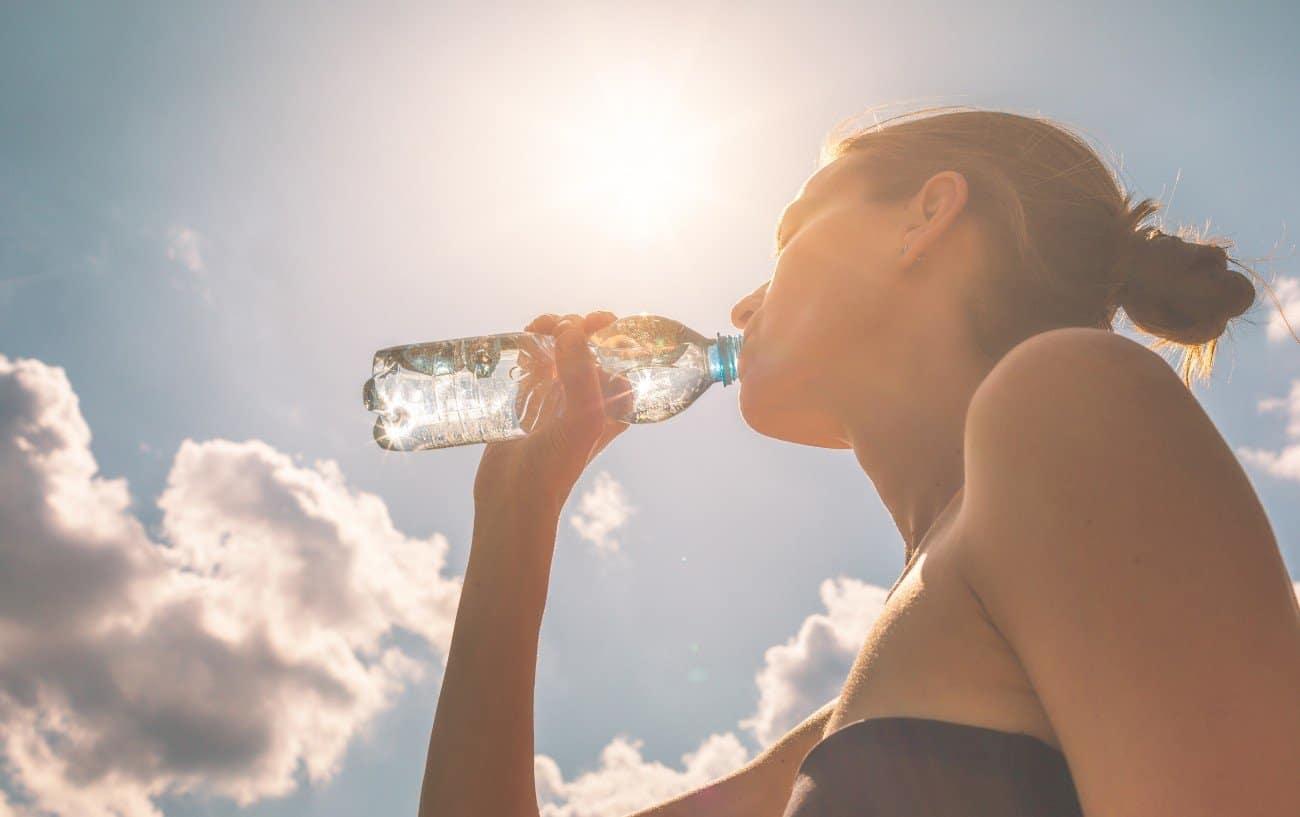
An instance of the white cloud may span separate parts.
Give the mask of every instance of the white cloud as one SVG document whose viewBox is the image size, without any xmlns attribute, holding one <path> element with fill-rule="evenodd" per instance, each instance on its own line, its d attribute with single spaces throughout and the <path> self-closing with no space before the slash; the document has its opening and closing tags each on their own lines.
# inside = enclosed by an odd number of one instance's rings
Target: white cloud
<svg viewBox="0 0 1300 817">
<path fill-rule="evenodd" d="M 887 593 L 885 589 L 845 577 L 823 580 L 819 592 L 828 612 L 810 615 L 791 639 L 766 651 L 764 667 L 758 673 L 759 700 L 756 713 L 740 723 L 741 727 L 750 730 L 762 746 L 768 746 L 822 705 L 838 695 L 854 659 L 881 610 Z"/>
<path fill-rule="evenodd" d="M 570 523 L 580 536 L 593 544 L 599 553 L 615 553 L 620 549 L 620 542 L 611 535 L 624 525 L 634 511 L 621 484 L 607 472 L 602 471 L 596 477 L 591 487 L 580 497 L 578 513 L 570 515 Z"/>
<path fill-rule="evenodd" d="M 206 271 L 206 266 L 201 251 L 203 240 L 199 233 L 191 228 L 182 226 L 173 226 L 169 232 L 169 241 L 166 252 L 168 258 L 184 267 L 192 273 L 200 274 Z"/>
<path fill-rule="evenodd" d="M 441 535 L 416 540 L 397 531 L 379 497 L 350 489 L 332 460 L 302 466 L 262 442 L 183 442 L 159 502 L 164 541 L 154 541 L 131 513 L 126 481 L 102 477 L 89 448 L 90 434 L 64 370 L 35 361 L 0 358 L 0 564 L 0 761 L 16 795 L 0 811 L 25 809 L 67 817 L 157 817 L 157 796 L 189 792 L 230 797 L 241 805 L 293 790 L 299 770 L 312 782 L 334 775 L 349 742 L 427 663 L 392 643 L 398 629 L 445 653 L 459 593 L 459 581 L 441 575 L 448 544 Z"/>
<path fill-rule="evenodd" d="M 1300 481 L 1300 380 L 1293 381 L 1289 394 L 1284 397 L 1261 400 L 1258 405 L 1259 412 L 1278 412 L 1287 415 L 1286 435 L 1290 443 L 1277 450 L 1242 447 L 1237 450 L 1243 460 L 1264 470 L 1275 477 Z"/>
<path fill-rule="evenodd" d="M 645 760 L 640 752 L 643 741 L 617 737 L 602 750 L 598 767 L 566 783 L 555 760 L 543 755 L 535 755 L 534 768 L 541 817 L 620 817 L 700 787 L 735 770 L 748 761 L 748 751 L 733 733 L 709 735 L 695 751 L 681 756 L 681 770 Z"/>
<path fill-rule="evenodd" d="M 1292 338 L 1291 330 L 1287 326 L 1288 321 L 1292 329 L 1300 334 L 1300 278 L 1289 278 L 1283 277 L 1274 282 L 1273 287 L 1281 308 L 1280 312 L 1276 309 L 1272 310 L 1266 336 L 1272 341 L 1280 341 Z"/>
</svg>

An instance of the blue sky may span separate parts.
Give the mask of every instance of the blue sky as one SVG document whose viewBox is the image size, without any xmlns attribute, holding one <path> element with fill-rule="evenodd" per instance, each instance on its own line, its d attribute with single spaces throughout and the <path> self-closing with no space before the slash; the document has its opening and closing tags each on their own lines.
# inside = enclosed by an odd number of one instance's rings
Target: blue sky
<svg viewBox="0 0 1300 817">
<path fill-rule="evenodd" d="M 730 305 L 768 276 L 774 220 L 815 164 L 820 141 L 838 121 L 877 105 L 969 104 L 1047 115 L 1078 127 L 1116 157 L 1131 188 L 1171 201 L 1168 223 L 1202 225 L 1236 240 L 1241 257 L 1276 256 L 1262 267 L 1299 319 L 1300 170 L 1295 161 L 1300 15 L 1293 4 L 1182 4 L 726 3 L 624 4 L 134 4 L 8 4 L 0 12 L 0 344 L 7 429 L 52 424 L 65 458 L 52 466 L 21 447 L 4 449 L 24 484 L 97 497 L 120 545 L 171 570 L 166 588 L 252 627 L 246 603 L 217 600 L 207 525 L 243 542 L 244 582 L 255 582 L 257 554 L 351 554 L 338 578 L 365 600 L 339 606 L 367 620 L 352 632 L 316 599 L 280 622 L 307 645 L 325 645 L 346 629 L 350 690 L 336 730 L 305 721 L 277 725 L 273 736 L 329 734 L 333 748 L 230 749 L 229 756 L 150 754 L 147 731 L 120 707 L 107 714 L 60 704 L 107 740 L 136 735 L 140 763 L 48 742 L 66 777 L 38 783 L 26 749 L 0 743 L 1 815 L 38 813 L 297 816 L 414 812 L 428 729 L 436 703 L 446 598 L 466 561 L 477 448 L 388 456 L 374 445 L 359 395 L 373 349 L 392 344 L 516 329 L 540 311 L 657 311 L 707 333 L 725 328 Z M 736 414 L 734 391 L 717 388 L 672 422 L 631 429 L 595 464 L 570 507 L 588 526 L 562 525 L 543 630 L 537 694 L 537 748 L 564 776 L 549 801 L 552 815 L 604 815 L 588 799 L 603 786 L 636 797 L 670 793 L 752 755 L 772 731 L 832 697 L 859 629 L 901 565 L 901 540 L 850 454 L 795 447 L 753 435 Z M 1280 337 L 1264 304 L 1236 327 L 1213 381 L 1196 392 L 1252 474 L 1293 577 L 1300 577 L 1300 364 L 1300 346 Z M 600 174 L 664 143 L 645 134 L 692 134 L 666 167 L 690 170 L 650 196 L 649 229 L 613 206 Z M 357 571 L 393 548 L 440 571 L 426 584 Z M 31 527 L 67 546 L 70 534 L 10 503 L 3 547 L 33 546 L 8 534 Z M 269 496 L 321 503 L 337 541 L 304 532 L 320 515 L 272 504 Z M 30 725 L 52 706 L 9 698 L 0 717 Z M 379 501 L 394 527 L 382 536 L 348 527 L 374 513 Z M 40 628 L 40 616 L 0 611 L 21 626 Z M 267 491 L 236 507 L 230 493 Z M 273 534 L 295 526 L 289 549 Z"/>
</svg>

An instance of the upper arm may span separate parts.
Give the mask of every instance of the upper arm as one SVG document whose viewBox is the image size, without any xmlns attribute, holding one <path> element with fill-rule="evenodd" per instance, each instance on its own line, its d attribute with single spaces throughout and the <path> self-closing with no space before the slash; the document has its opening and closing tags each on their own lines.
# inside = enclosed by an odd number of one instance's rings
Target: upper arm
<svg viewBox="0 0 1300 817">
<path fill-rule="evenodd" d="M 967 420 L 964 523 L 972 535 L 967 570 L 973 588 L 1020 658 L 1065 751 L 1086 813 L 1118 817 L 1140 815 L 1298 814 L 1300 805 L 1300 613 L 1266 517 L 1233 454 L 1190 394 L 1160 358 L 1125 339 L 1092 330 L 1062 330 L 1028 340 L 1000 362 L 972 400 Z"/>
<path fill-rule="evenodd" d="M 779 817 L 784 811 L 790 796 L 798 768 L 806 754 L 823 736 L 824 730 L 837 702 L 838 697 L 827 703 L 738 770 L 706 785 L 657 805 L 637 812 L 628 817 Z"/>
</svg>

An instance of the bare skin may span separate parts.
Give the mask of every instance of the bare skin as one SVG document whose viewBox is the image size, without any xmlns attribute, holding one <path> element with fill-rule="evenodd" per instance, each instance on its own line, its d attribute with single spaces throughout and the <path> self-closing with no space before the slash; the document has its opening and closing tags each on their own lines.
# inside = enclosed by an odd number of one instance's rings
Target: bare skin
<svg viewBox="0 0 1300 817">
<path fill-rule="evenodd" d="M 1064 329 L 1037 335 L 994 363 L 978 353 L 966 326 L 966 300 L 985 256 L 981 230 L 966 211 L 967 181 L 956 171 L 937 172 L 912 198 L 883 204 L 867 197 L 869 169 L 851 154 L 817 171 L 785 213 L 773 278 L 736 304 L 732 321 L 747 334 L 741 366 L 741 413 L 759 433 L 806 445 L 852 449 L 898 524 L 908 563 L 839 695 L 741 770 L 694 792 L 639 813 L 637 817 L 780 817 L 801 759 L 825 734 L 861 718 L 907 714 L 1034 735 L 1065 752 L 1086 815 L 1229 815 L 1278 816 L 1300 814 L 1300 705 L 1300 611 L 1263 509 L 1227 445 L 1167 364 L 1137 344 L 1100 330 Z M 594 365 L 580 339 L 614 318 L 611 314 L 541 316 L 529 328 L 560 335 L 560 373 L 575 409 L 524 441 L 487 447 L 475 483 L 475 535 L 431 740 L 420 814 L 536 816 L 532 725 L 537 643 L 560 509 L 582 470 L 624 427 L 604 419 Z M 854 348 L 852 378 L 818 349 Z"/>
</svg>

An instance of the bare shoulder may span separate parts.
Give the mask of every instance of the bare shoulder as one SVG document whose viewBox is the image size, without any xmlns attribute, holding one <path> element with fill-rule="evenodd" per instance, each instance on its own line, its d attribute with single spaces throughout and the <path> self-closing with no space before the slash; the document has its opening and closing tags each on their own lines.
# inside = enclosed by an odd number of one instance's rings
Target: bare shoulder
<svg viewBox="0 0 1300 817">
<path fill-rule="evenodd" d="M 1164 360 L 1136 342 L 1103 330 L 1075 328 L 1051 331 L 1032 337 L 1013 349 L 997 364 L 974 394 L 967 416 L 965 438 L 968 501 L 1004 504 L 1033 489 L 1036 495 L 1081 501 L 1137 490 L 1150 500 L 1157 500 L 1161 485 L 1175 486 L 1167 477 L 1193 475 L 1221 499 L 1253 500 L 1253 493 L 1231 450 L 1194 397 Z"/>
<path fill-rule="evenodd" d="M 1239 558 L 1253 549 L 1269 560 L 1276 549 L 1264 512 L 1233 452 L 1194 397 L 1164 360 L 1143 346 L 1104 330 L 1065 329 L 1042 333 L 1018 345 L 997 364 L 973 396 L 966 422 L 966 485 L 963 517 L 997 535 L 980 547 L 985 555 L 1021 559 L 1024 548 L 1068 541 L 1049 532 L 1080 524 L 1098 531 L 1137 525 L 1146 532 L 1144 547 L 1177 550 L 1184 560 L 1196 546 L 1220 547 L 1201 536 L 1179 536 L 1204 515 L 1213 515 L 1220 530 L 1229 519 Z M 1089 552 L 1105 558 L 1105 545 L 1088 544 Z"/>
<path fill-rule="evenodd" d="M 1300 710 L 1294 706 L 1294 690 L 1300 687 L 1300 611 L 1265 513 L 1228 445 L 1168 364 L 1142 346 L 1099 330 L 1059 330 L 1034 337 L 1013 350 L 995 367 L 972 400 L 966 424 L 966 487 L 959 523 L 963 576 L 1022 663 L 1065 751 L 1087 812 L 1121 815 L 1241 813 L 1244 792 L 1260 792 L 1265 814 L 1298 813 L 1300 790 L 1289 761 L 1300 753 Z"/>
<path fill-rule="evenodd" d="M 1119 335 L 1100 329 L 1072 328 L 1049 331 L 1033 336 L 1012 349 L 991 371 L 972 398 L 966 429 L 978 435 L 998 432 L 1010 420 L 1017 423 L 1033 417 L 1048 420 L 1055 419 L 1063 431 L 1069 420 L 1078 419 L 1104 405 L 1112 408 L 1105 413 L 1108 423 L 1128 419 L 1139 423 L 1153 411 L 1187 413 L 1204 417 L 1193 397 L 1171 369 L 1158 355 L 1141 345 Z"/>
</svg>

